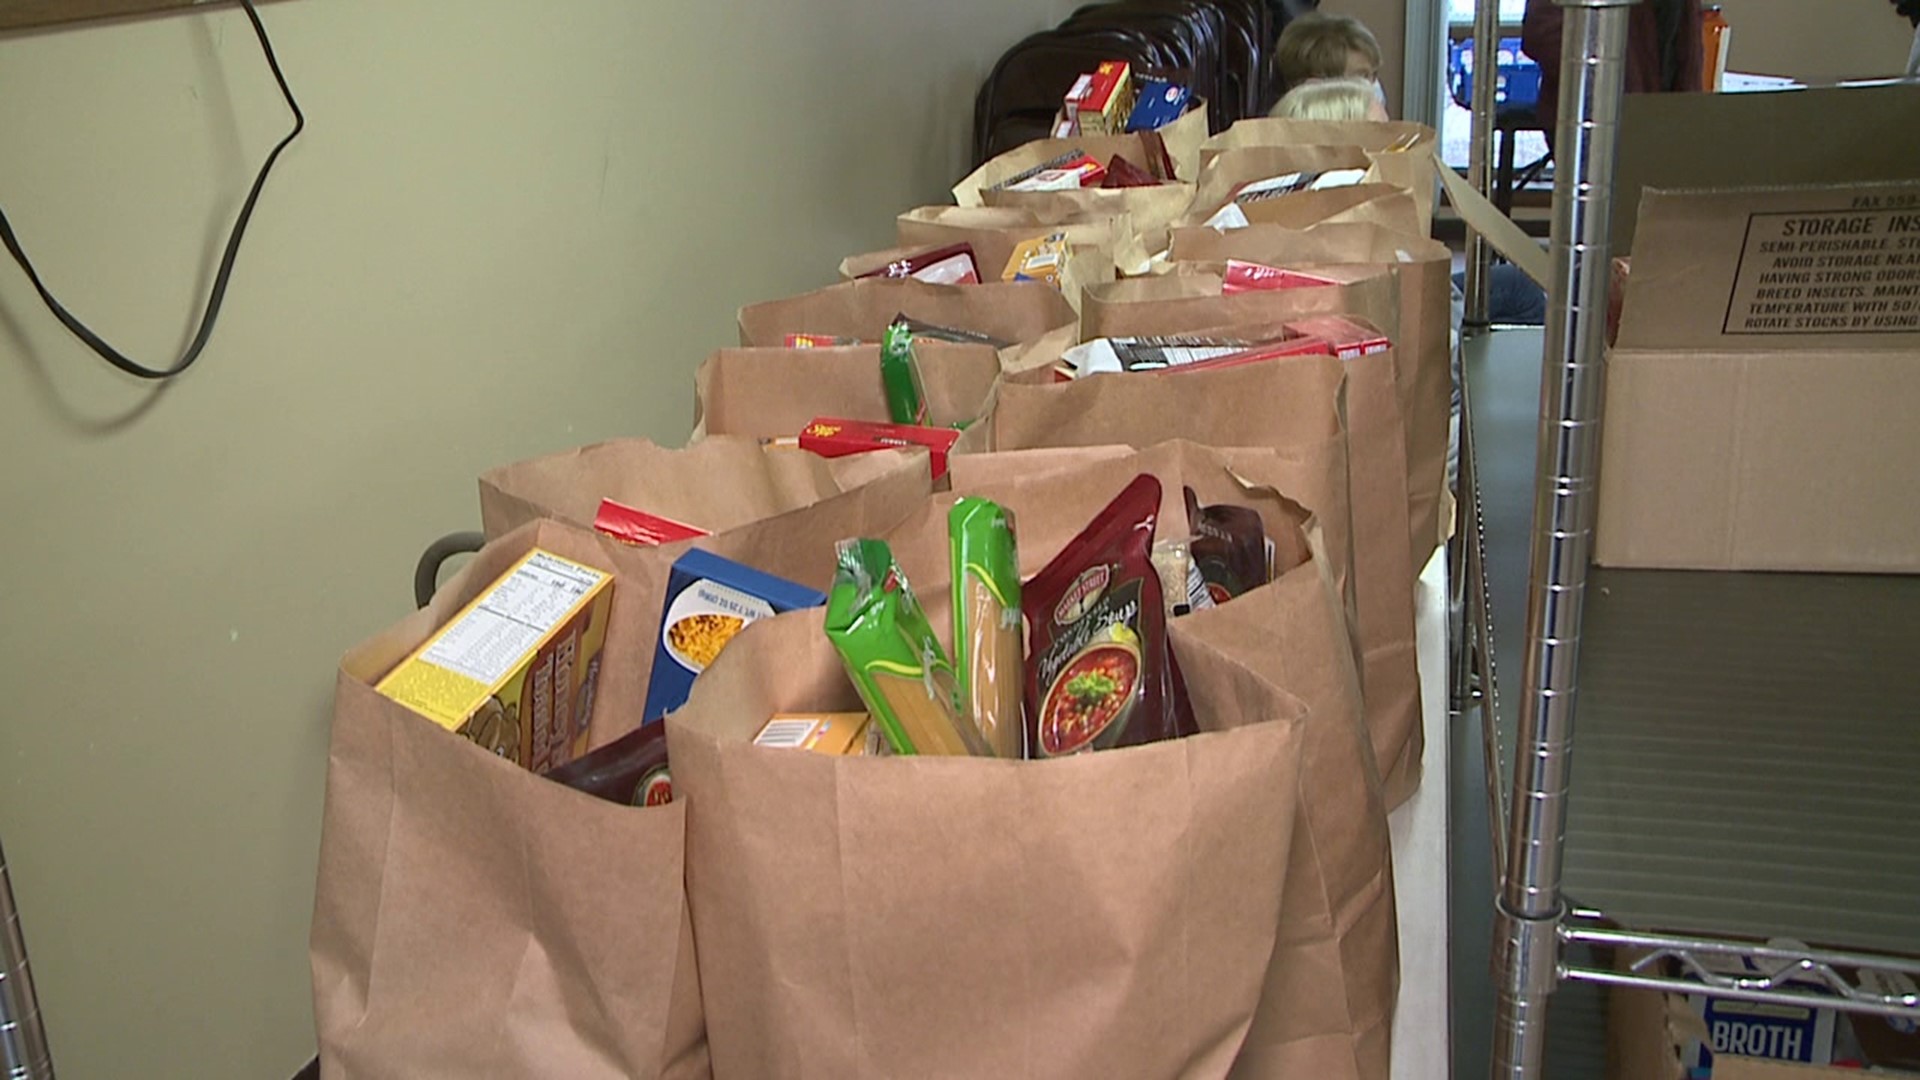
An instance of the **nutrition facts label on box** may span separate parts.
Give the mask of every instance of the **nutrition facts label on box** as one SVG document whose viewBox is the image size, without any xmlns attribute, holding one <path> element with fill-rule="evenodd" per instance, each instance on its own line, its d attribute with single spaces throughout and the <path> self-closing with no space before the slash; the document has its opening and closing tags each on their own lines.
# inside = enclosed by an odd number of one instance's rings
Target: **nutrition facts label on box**
<svg viewBox="0 0 1920 1080">
<path fill-rule="evenodd" d="M 490 686 L 502 679 L 605 577 L 597 571 L 537 552 L 491 590 L 480 603 L 447 630 L 421 657 L 424 661 Z"/>
<path fill-rule="evenodd" d="M 1920 206 L 1904 209 L 1860 209 L 1795 212 L 1758 212 L 1750 214 L 1722 331 L 1728 335 L 1761 334 L 1895 333 L 1920 330 Z"/>
</svg>

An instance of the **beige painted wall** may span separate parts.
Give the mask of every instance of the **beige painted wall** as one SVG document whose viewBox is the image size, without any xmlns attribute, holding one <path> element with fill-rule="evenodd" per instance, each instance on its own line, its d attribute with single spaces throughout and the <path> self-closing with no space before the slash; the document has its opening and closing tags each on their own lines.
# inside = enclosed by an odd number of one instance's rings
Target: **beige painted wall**
<svg viewBox="0 0 1920 1080">
<path fill-rule="evenodd" d="M 1791 76 L 1811 81 L 1899 74 L 1903 69 L 1912 39 L 1911 23 L 1896 16 L 1888 0 L 1718 0 L 1734 32 L 1728 60 L 1731 70 Z"/>
<path fill-rule="evenodd" d="M 712 0 L 700 3 L 629 0 L 286 0 L 263 11 L 311 125 L 266 189 L 213 344 L 197 369 L 159 396 L 105 369 L 51 320 L 9 263 L 0 272 L 0 822 L 62 1078 L 288 1076 L 313 1050 L 305 954 L 333 664 L 342 649 L 407 611 L 411 564 L 428 539 L 476 523 L 474 476 L 489 465 L 622 433 L 677 441 L 688 431 L 694 365 L 731 336 L 735 306 L 828 282 L 839 256 L 888 242 L 895 210 L 940 196 L 963 167 L 974 89 L 999 50 L 1073 6 L 1048 0 Z M 0 39 L 0 200 L 56 291 L 121 348 L 159 363 L 182 345 L 215 248 L 262 155 L 287 122 L 241 15 L 232 10 Z"/>
</svg>

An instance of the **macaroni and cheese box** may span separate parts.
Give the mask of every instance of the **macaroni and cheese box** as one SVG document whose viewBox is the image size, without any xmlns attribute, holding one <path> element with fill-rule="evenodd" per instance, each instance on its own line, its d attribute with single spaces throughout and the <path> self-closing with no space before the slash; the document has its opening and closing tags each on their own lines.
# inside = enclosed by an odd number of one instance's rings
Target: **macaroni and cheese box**
<svg viewBox="0 0 1920 1080">
<path fill-rule="evenodd" d="M 822 606 L 826 599 L 823 593 L 695 548 L 680 556 L 671 569 L 642 721 L 651 724 L 685 703 L 695 678 L 710 665 L 730 639 L 752 621 L 786 611 Z"/>
<path fill-rule="evenodd" d="M 545 772 L 584 753 L 612 596 L 612 574 L 534 548 L 378 683 L 374 689 L 488 750 L 536 772 Z"/>
</svg>

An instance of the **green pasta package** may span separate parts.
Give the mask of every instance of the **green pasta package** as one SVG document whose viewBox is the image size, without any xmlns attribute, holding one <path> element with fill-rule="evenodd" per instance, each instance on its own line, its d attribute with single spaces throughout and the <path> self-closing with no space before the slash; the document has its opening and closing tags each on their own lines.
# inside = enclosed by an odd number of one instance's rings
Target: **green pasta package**
<svg viewBox="0 0 1920 1080">
<path fill-rule="evenodd" d="M 959 499 L 949 511 L 954 657 L 962 709 L 995 755 L 1006 759 L 1024 757 L 1025 743 L 1022 715 L 1024 688 L 1022 609 L 1016 540 L 1011 514 L 993 501 L 971 497 Z"/>
<path fill-rule="evenodd" d="M 906 318 L 900 317 L 884 330 L 880 357 L 881 371 L 890 420 L 894 423 L 922 426 L 929 426 L 929 416 L 924 389 L 912 346 L 914 331 Z"/>
<path fill-rule="evenodd" d="M 860 539 L 842 541 L 838 548 L 838 564 L 825 615 L 825 631 L 841 657 L 855 687 L 894 753 L 904 755 L 989 755 L 989 751 L 978 730 L 958 712 L 955 670 L 885 541 Z"/>
</svg>

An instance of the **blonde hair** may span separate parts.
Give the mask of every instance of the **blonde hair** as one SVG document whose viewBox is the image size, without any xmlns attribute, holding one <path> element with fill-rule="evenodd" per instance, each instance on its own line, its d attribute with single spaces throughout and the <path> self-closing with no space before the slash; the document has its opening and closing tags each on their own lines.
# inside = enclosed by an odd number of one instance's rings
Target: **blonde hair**
<svg viewBox="0 0 1920 1080">
<path fill-rule="evenodd" d="M 1332 121 L 1365 121 L 1377 118 L 1370 113 L 1377 103 L 1376 89 L 1371 81 L 1357 78 L 1331 78 L 1311 80 L 1296 86 L 1284 95 L 1271 113 L 1275 117 L 1303 120 Z"/>
<path fill-rule="evenodd" d="M 1352 16 L 1312 12 L 1291 20 L 1281 33 L 1275 47 L 1276 63 L 1283 85 L 1291 89 L 1313 79 L 1339 78 L 1347 76 L 1350 57 L 1356 52 L 1366 57 L 1377 76 L 1382 60 L 1381 49 L 1373 33 L 1361 22 Z"/>
</svg>

